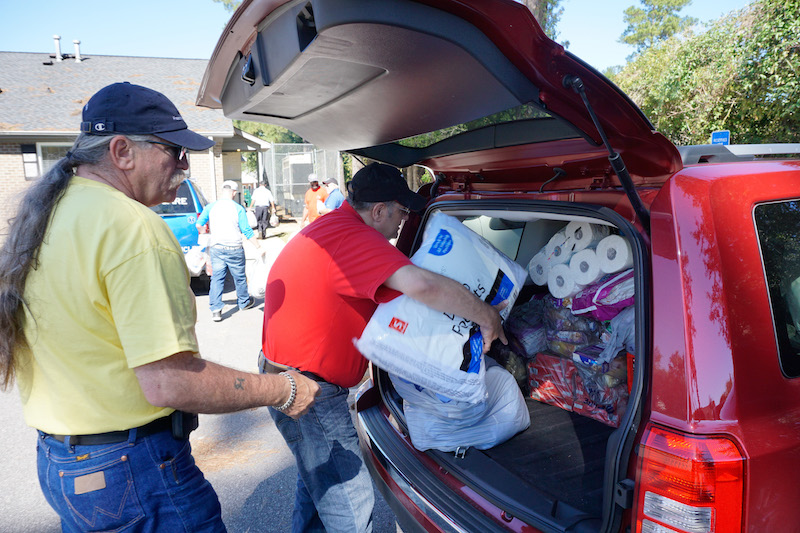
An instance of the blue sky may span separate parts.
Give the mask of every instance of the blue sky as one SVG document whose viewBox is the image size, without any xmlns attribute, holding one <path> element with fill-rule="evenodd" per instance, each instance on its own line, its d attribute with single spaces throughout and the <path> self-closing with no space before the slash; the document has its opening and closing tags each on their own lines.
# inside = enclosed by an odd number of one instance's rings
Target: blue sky
<svg viewBox="0 0 800 533">
<path fill-rule="evenodd" d="M 73 40 L 81 40 L 81 55 L 104 55 L 141 56 L 208 59 L 230 15 L 221 4 L 208 0 L 138 0 L 134 1 L 102 0 L 1 0 L 4 4 L 0 13 L 0 51 L 54 53 L 53 34 L 61 35 L 61 49 L 63 53 L 74 53 Z M 638 0 L 561 0 L 564 11 L 559 24 L 559 42 L 570 41 L 569 50 L 599 70 L 623 63 L 634 48 L 617 42 L 624 29 L 623 10 L 632 5 L 639 5 Z M 751 0 L 694 0 L 681 14 L 695 17 L 705 22 L 747 5 Z"/>
</svg>

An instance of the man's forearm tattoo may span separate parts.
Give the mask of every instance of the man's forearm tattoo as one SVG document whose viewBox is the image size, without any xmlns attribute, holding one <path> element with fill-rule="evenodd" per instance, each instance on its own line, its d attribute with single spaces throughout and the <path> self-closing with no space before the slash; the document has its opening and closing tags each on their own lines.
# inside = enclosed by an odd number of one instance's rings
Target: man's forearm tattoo
<svg viewBox="0 0 800 533">
<path fill-rule="evenodd" d="M 235 389 L 244 390 L 244 385 L 245 379 L 243 378 L 235 378 L 235 382 L 234 387 Z"/>
</svg>

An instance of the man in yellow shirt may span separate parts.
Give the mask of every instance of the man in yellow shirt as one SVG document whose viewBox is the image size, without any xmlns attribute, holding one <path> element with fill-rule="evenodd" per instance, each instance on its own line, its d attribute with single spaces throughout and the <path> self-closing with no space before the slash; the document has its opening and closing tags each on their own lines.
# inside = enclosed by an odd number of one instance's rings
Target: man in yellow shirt
<svg viewBox="0 0 800 533">
<path fill-rule="evenodd" d="M 189 130 L 174 105 L 161 93 L 125 82 L 109 85 L 93 96 L 83 109 L 82 132 L 67 155 L 26 193 L 0 254 L 0 385 L 6 388 L 17 378 L 26 422 L 38 430 L 39 478 L 45 497 L 61 518 L 64 531 L 225 531 L 217 495 L 193 462 L 188 436 L 197 423 L 196 413 L 223 413 L 261 406 L 276 406 L 291 417 L 301 417 L 313 403 L 318 385 L 295 371 L 276 376 L 245 373 L 202 360 L 195 333 L 196 307 L 181 249 L 168 227 L 148 206 L 173 201 L 188 165 L 186 150 L 207 150 L 214 142 Z"/>
</svg>

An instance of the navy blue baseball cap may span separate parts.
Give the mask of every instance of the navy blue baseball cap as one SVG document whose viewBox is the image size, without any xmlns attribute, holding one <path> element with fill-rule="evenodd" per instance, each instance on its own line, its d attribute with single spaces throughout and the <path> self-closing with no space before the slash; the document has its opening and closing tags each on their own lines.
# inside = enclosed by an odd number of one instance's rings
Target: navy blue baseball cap
<svg viewBox="0 0 800 533">
<path fill-rule="evenodd" d="M 213 140 L 189 130 L 175 105 L 163 94 L 154 90 L 127 82 L 121 82 L 106 86 L 93 95 L 83 109 L 82 115 L 81 132 L 92 135 L 155 135 L 162 139 L 191 150 L 205 150 L 216 144 Z"/>
<path fill-rule="evenodd" d="M 380 163 L 373 162 L 358 171 L 348 185 L 350 196 L 354 201 L 363 202 L 380 202 L 395 201 L 413 211 L 421 211 L 427 202 L 424 197 L 410 190 L 400 171 L 395 167 Z"/>
</svg>

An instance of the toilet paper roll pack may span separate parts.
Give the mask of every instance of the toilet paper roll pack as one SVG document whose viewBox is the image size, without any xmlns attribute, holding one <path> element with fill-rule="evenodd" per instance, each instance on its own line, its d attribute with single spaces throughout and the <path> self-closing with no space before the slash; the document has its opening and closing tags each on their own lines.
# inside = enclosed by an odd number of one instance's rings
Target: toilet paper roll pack
<svg viewBox="0 0 800 533">
<path fill-rule="evenodd" d="M 548 262 L 544 251 L 540 251 L 530 261 L 527 268 L 530 276 L 532 280 L 536 285 L 543 286 L 547 284 L 548 276 L 550 268 L 549 262 Z"/>
<path fill-rule="evenodd" d="M 600 267 L 600 263 L 594 249 L 588 248 L 575 253 L 570 260 L 569 267 L 575 281 L 580 284 L 585 286 L 595 282 L 604 275 Z"/>
<path fill-rule="evenodd" d="M 610 228 L 604 225 L 573 221 L 568 224 L 565 229 L 565 236 L 571 242 L 573 254 L 588 248 L 594 248 L 603 239 L 609 236 Z"/>
<path fill-rule="evenodd" d="M 550 270 L 547 284 L 550 294 L 556 298 L 567 298 L 579 293 L 583 286 L 577 283 L 571 270 L 567 264 L 559 264 L 553 266 Z"/>
<path fill-rule="evenodd" d="M 551 266 L 568 262 L 573 252 L 574 244 L 566 235 L 565 231 L 563 230 L 553 235 L 545 247 L 545 257 Z"/>
<path fill-rule="evenodd" d="M 613 273 L 628 269 L 633 265 L 633 253 L 630 245 L 626 239 L 618 235 L 610 235 L 599 242 L 596 249 L 596 254 L 599 261 L 600 269 L 605 273 Z"/>
</svg>

